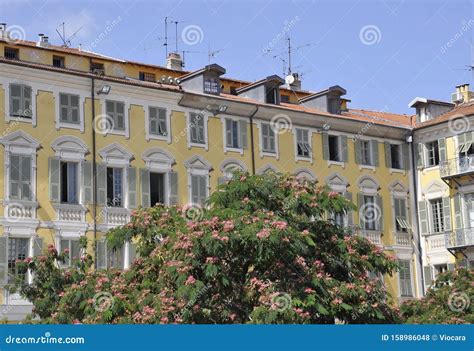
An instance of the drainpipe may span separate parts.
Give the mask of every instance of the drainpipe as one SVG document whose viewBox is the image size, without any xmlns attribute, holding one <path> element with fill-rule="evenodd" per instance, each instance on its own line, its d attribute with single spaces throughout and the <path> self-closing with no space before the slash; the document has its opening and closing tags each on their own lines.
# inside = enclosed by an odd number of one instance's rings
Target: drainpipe
<svg viewBox="0 0 474 351">
<path fill-rule="evenodd" d="M 418 258 L 420 268 L 421 286 L 421 290 L 424 296 L 425 292 L 425 285 L 423 259 L 422 255 L 423 255 L 421 244 L 420 224 L 418 218 L 418 203 L 417 198 L 418 192 L 417 177 L 416 172 L 417 174 L 417 167 L 415 157 L 416 153 L 414 139 L 414 134 L 412 130 L 410 133 L 411 144 L 412 162 L 412 176 L 414 191 L 414 203 L 415 215 L 417 232 L 418 236 L 417 241 L 417 248 L 419 253 Z"/>
<path fill-rule="evenodd" d="M 257 105 L 255 105 L 255 110 L 249 115 L 250 129 L 251 149 L 251 155 L 252 171 L 252 175 L 255 175 L 256 170 L 255 169 L 255 154 L 254 141 L 253 122 L 253 118 L 258 111 L 259 110 L 259 106 Z"/>
<path fill-rule="evenodd" d="M 95 119 L 95 79 L 93 76 L 91 79 L 91 107 L 92 117 L 91 121 L 92 125 L 92 170 L 93 177 L 92 175 L 93 200 L 92 206 L 93 222 L 94 242 L 94 246 L 97 238 L 97 181 L 96 176 L 97 178 L 96 169 L 96 142 Z"/>
</svg>

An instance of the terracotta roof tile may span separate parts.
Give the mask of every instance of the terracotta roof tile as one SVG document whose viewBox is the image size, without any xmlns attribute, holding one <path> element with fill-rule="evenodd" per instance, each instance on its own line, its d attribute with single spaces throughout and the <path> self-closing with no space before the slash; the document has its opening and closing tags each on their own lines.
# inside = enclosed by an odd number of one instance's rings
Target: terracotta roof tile
<svg viewBox="0 0 474 351">
<path fill-rule="evenodd" d="M 465 117 L 467 116 L 474 115 L 474 101 L 468 101 L 470 102 L 463 103 L 457 106 L 453 109 L 438 116 L 433 119 L 420 123 L 416 123 L 416 128 L 423 128 L 428 126 L 435 125 L 459 118 Z"/>
</svg>

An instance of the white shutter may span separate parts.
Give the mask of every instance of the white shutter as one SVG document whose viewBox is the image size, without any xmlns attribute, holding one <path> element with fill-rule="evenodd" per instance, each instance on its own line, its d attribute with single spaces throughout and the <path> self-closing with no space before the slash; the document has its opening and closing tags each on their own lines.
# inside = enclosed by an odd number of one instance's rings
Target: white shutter
<svg viewBox="0 0 474 351">
<path fill-rule="evenodd" d="M 49 160 L 49 173 L 50 195 L 50 201 L 55 203 L 59 203 L 60 201 L 60 161 L 58 158 L 54 157 L 50 157 Z"/>
<path fill-rule="evenodd" d="M 8 282 L 8 239 L 9 238 L 4 235 L 0 237 L 0 286 L 5 286 Z"/>
<path fill-rule="evenodd" d="M 105 206 L 106 205 L 107 197 L 107 168 L 105 164 L 103 163 L 99 163 L 96 165 L 97 169 L 97 175 L 96 173 L 97 181 L 97 205 L 101 206 Z"/>
<path fill-rule="evenodd" d="M 84 204 L 88 204 L 93 202 L 93 181 L 92 162 L 88 161 L 84 161 L 82 165 L 82 179 L 84 195 Z"/>
<path fill-rule="evenodd" d="M 169 205 L 176 205 L 179 203 L 178 190 L 178 173 L 173 171 L 168 172 L 169 190 L 170 195 L 169 200 Z"/>
<path fill-rule="evenodd" d="M 244 149 L 246 149 L 248 146 L 247 127 L 247 122 L 243 120 L 240 120 L 239 122 L 240 136 L 240 144 L 239 146 Z"/>
<path fill-rule="evenodd" d="M 33 256 L 39 256 L 43 254 L 43 238 L 39 237 L 34 237 L 33 240 Z"/>
<path fill-rule="evenodd" d="M 146 208 L 150 207 L 150 173 L 148 169 L 141 169 L 140 172 L 141 193 L 142 207 Z"/>
<path fill-rule="evenodd" d="M 129 167 L 128 170 L 128 208 L 132 209 L 137 207 L 137 201 L 136 180 L 136 168 L 134 167 Z"/>
</svg>

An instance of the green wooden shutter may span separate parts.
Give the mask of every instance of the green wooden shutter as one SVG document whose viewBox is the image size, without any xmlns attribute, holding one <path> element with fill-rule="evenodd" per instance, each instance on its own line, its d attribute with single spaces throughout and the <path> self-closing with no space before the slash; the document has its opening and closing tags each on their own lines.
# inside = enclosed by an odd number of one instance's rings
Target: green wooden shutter
<svg viewBox="0 0 474 351">
<path fill-rule="evenodd" d="M 401 158 L 402 162 L 401 167 L 403 167 L 403 169 L 408 170 L 410 169 L 410 159 L 409 154 L 410 156 L 409 149 L 409 145 L 407 144 L 402 144 L 401 147 L 402 152 Z"/>
<path fill-rule="evenodd" d="M 354 223 L 353 218 L 353 212 L 354 211 L 351 210 L 347 211 L 348 226 L 353 226 Z M 349 201 L 352 203 L 352 197 L 353 197 L 351 192 L 346 191 L 344 194 L 344 197 Z"/>
<path fill-rule="evenodd" d="M 377 209 L 379 212 L 378 214 L 377 212 L 378 219 L 377 226 L 377 230 L 383 230 L 383 224 L 384 220 L 383 211 L 383 201 L 382 196 L 378 195 L 376 197 L 375 195 L 376 206 L 377 204 Z"/>
<path fill-rule="evenodd" d="M 96 165 L 97 169 L 97 175 L 96 173 L 97 181 L 97 205 L 101 206 L 105 206 L 107 201 L 107 169 L 106 165 L 102 163 L 99 163 Z"/>
<path fill-rule="evenodd" d="M 466 142 L 466 134 L 461 134 L 457 136 L 457 142 L 458 144 L 456 152 L 458 153 L 462 150 L 463 146 Z"/>
<path fill-rule="evenodd" d="M 96 269 L 106 269 L 107 267 L 107 256 L 106 243 L 105 239 L 101 239 L 96 242 Z"/>
<path fill-rule="evenodd" d="M 328 134 L 323 132 L 322 134 L 323 152 L 323 158 L 324 160 L 328 160 L 329 158 L 329 138 Z"/>
<path fill-rule="evenodd" d="M 247 126 L 247 122 L 243 120 L 240 120 L 239 122 L 240 136 L 240 140 L 241 144 L 240 146 L 244 149 L 246 149 L 248 147 Z"/>
<path fill-rule="evenodd" d="M 11 116 L 16 116 L 21 114 L 21 112 L 22 106 L 21 108 L 22 100 L 22 90 L 21 85 L 15 84 L 10 84 L 9 88 L 10 94 L 10 111 L 9 111 Z"/>
<path fill-rule="evenodd" d="M 344 162 L 348 162 L 348 147 L 347 136 L 343 135 L 341 137 L 342 156 L 342 161 Z"/>
<path fill-rule="evenodd" d="M 199 176 L 199 203 L 202 205 L 204 205 L 207 199 L 207 179 L 206 181 L 207 176 Z"/>
<path fill-rule="evenodd" d="M 423 168 L 424 166 L 424 147 L 423 143 L 418 143 L 417 146 L 417 158 L 416 163 L 418 168 Z"/>
<path fill-rule="evenodd" d="M 230 119 L 225 119 L 226 135 L 226 146 L 229 147 L 233 147 L 232 138 L 232 120 Z"/>
<path fill-rule="evenodd" d="M 451 216 L 451 211 L 450 198 L 448 197 L 443 197 L 442 200 L 443 206 L 444 226 L 444 231 L 451 231 L 452 229 Z"/>
<path fill-rule="evenodd" d="M 461 229 L 463 228 L 462 209 L 462 198 L 460 194 L 456 194 L 454 197 L 455 220 L 456 225 L 456 229 Z"/>
<path fill-rule="evenodd" d="M 32 117 L 32 112 L 33 108 L 32 103 L 32 88 L 28 86 L 23 86 L 23 104 L 22 109 L 23 107 L 22 114 L 26 117 Z"/>
<path fill-rule="evenodd" d="M 358 139 L 354 141 L 355 160 L 356 165 L 357 164 L 361 164 L 361 143 L 360 139 Z"/>
<path fill-rule="evenodd" d="M 88 204 L 93 202 L 93 185 L 92 178 L 93 180 L 92 167 L 92 162 L 88 161 L 84 161 L 83 164 L 82 173 L 82 180 L 84 192 L 84 204 Z"/>
<path fill-rule="evenodd" d="M 385 164 L 387 168 L 392 168 L 391 151 L 391 144 L 388 142 L 384 142 L 385 161 Z"/>
<path fill-rule="evenodd" d="M 193 204 L 198 203 L 199 195 L 199 183 L 198 176 L 194 175 L 191 175 L 191 201 Z"/>
<path fill-rule="evenodd" d="M 0 236 L 0 286 L 5 286 L 8 282 L 8 237 L 3 235 L 4 236 Z"/>
<path fill-rule="evenodd" d="M 432 284 L 432 270 L 431 266 L 425 266 L 423 267 L 424 273 L 425 289 L 427 290 Z"/>
<path fill-rule="evenodd" d="M 169 191 L 170 195 L 169 200 L 169 205 L 176 205 L 179 203 L 178 190 L 178 173 L 173 171 L 168 172 L 169 186 Z"/>
<path fill-rule="evenodd" d="M 373 165 L 376 167 L 380 166 L 379 165 L 379 155 L 378 142 L 377 140 L 373 140 L 371 141 L 372 147 Z"/>
<path fill-rule="evenodd" d="M 147 208 L 151 206 L 150 201 L 151 201 L 150 196 L 150 173 L 148 169 L 140 169 L 140 173 L 141 195 L 141 206 L 145 208 Z"/>
<path fill-rule="evenodd" d="M 55 157 L 49 157 L 49 174 L 50 196 L 50 201 L 54 203 L 60 203 L 60 160 Z"/>
<path fill-rule="evenodd" d="M 364 229 L 365 226 L 364 215 L 360 212 L 364 203 L 364 196 L 362 193 L 358 193 L 357 195 L 357 199 L 358 213 L 359 220 L 358 220 L 360 228 Z"/>
<path fill-rule="evenodd" d="M 137 187 L 136 180 L 136 175 L 137 171 L 135 167 L 129 167 L 128 170 L 128 205 L 130 209 L 136 208 L 137 206 L 137 194 L 136 185 Z"/>
<path fill-rule="evenodd" d="M 33 256 L 39 256 L 43 254 L 43 238 L 39 237 L 34 237 L 33 240 Z"/>
<path fill-rule="evenodd" d="M 444 162 L 447 160 L 446 149 L 446 142 L 445 138 L 442 138 L 438 139 L 438 146 L 439 152 L 440 162 Z"/>
<path fill-rule="evenodd" d="M 425 235 L 429 233 L 428 211 L 428 210 L 426 201 L 419 201 L 418 204 L 418 208 L 420 223 L 420 231 L 422 235 Z"/>
</svg>

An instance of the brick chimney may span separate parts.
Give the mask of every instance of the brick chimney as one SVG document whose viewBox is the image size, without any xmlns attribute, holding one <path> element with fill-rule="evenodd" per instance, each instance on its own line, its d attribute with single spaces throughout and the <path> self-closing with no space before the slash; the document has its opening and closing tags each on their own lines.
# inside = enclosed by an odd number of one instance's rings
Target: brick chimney
<svg viewBox="0 0 474 351">
<path fill-rule="evenodd" d="M 180 54 L 172 52 L 168 55 L 166 66 L 168 69 L 177 70 L 181 71 L 183 67 L 183 62 L 181 57 Z"/>
</svg>

